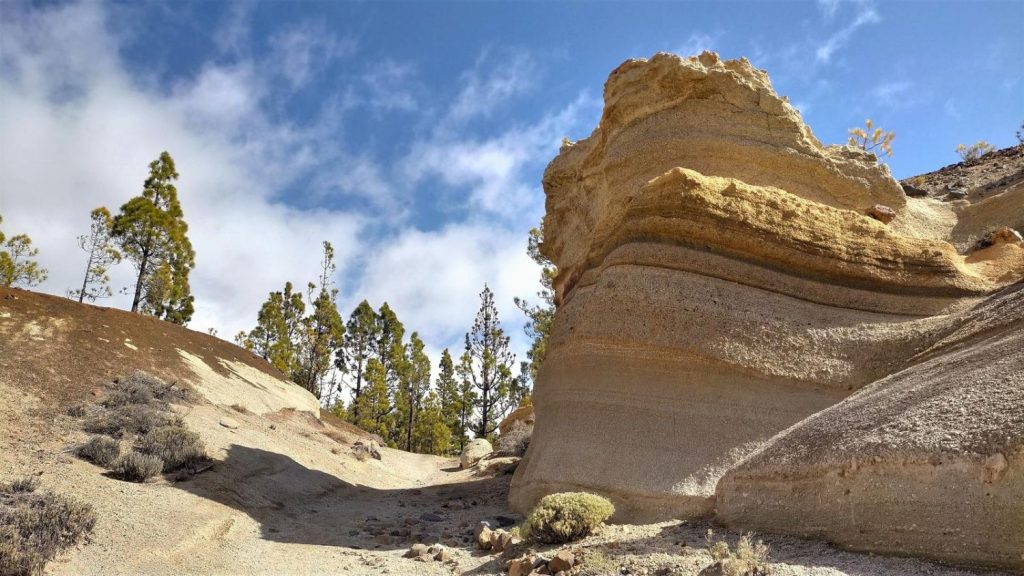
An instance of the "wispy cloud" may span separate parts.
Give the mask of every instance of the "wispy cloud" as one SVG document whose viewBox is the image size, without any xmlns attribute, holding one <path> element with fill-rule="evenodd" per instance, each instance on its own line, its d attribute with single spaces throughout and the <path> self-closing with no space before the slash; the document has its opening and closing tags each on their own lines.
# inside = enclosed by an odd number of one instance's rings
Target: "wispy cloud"
<svg viewBox="0 0 1024 576">
<path fill-rule="evenodd" d="M 419 83 L 416 79 L 416 68 L 414 64 L 407 62 L 402 63 L 387 59 L 376 65 L 362 76 L 362 81 L 367 91 L 366 104 L 377 111 L 404 111 L 408 112 L 417 110 L 419 106 L 415 93 L 419 88 Z"/>
<path fill-rule="evenodd" d="M 448 120 L 454 122 L 462 122 L 478 116 L 488 116 L 495 109 L 514 97 L 526 93 L 534 88 L 539 70 L 537 64 L 529 53 L 522 50 L 496 51 L 486 50 L 478 58 L 475 67 L 463 74 L 462 81 L 463 85 L 448 113 Z"/>
<path fill-rule="evenodd" d="M 320 23 L 305 22 L 287 27 L 271 36 L 270 41 L 272 52 L 271 60 L 276 64 L 277 71 L 288 81 L 293 89 L 299 89 L 305 86 L 313 75 L 324 69 L 335 59 L 350 56 L 356 52 L 357 44 L 353 37 L 338 37 L 329 31 Z"/>
<path fill-rule="evenodd" d="M 817 60 L 822 63 L 830 62 L 835 52 L 847 44 L 854 33 L 860 28 L 868 24 L 876 23 L 881 21 L 880 15 L 870 3 L 862 1 L 849 3 L 854 7 L 853 17 L 841 28 L 836 31 L 817 47 L 815 54 Z M 838 9 L 839 2 L 825 3 L 832 11 L 829 18 L 833 17 Z"/>
<path fill-rule="evenodd" d="M 701 32 L 694 32 L 680 45 L 672 51 L 684 57 L 698 55 L 704 51 L 714 51 L 719 41 L 719 34 L 709 34 Z"/>
<path fill-rule="evenodd" d="M 883 82 L 873 87 L 870 91 L 870 95 L 879 106 L 890 108 L 898 108 L 910 105 L 914 99 L 915 84 L 907 80 L 898 80 L 900 81 Z"/>
</svg>

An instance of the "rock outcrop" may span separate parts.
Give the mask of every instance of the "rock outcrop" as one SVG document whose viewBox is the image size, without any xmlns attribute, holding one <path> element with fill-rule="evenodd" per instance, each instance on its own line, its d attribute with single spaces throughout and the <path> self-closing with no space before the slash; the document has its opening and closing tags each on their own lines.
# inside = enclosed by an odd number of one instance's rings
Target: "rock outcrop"
<svg viewBox="0 0 1024 576">
<path fill-rule="evenodd" d="M 905 368 L 911 358 L 949 334 L 949 315 L 975 304 L 989 293 L 1024 276 L 1024 248 L 1007 243 L 966 257 L 937 235 L 916 235 L 906 196 L 875 156 L 847 147 L 823 147 L 786 101 L 775 94 L 766 75 L 743 60 L 722 62 L 711 52 L 687 59 L 665 54 L 625 63 L 607 80 L 602 123 L 588 139 L 564 146 L 543 176 L 547 202 L 542 251 L 559 267 L 555 284 L 558 309 L 534 395 L 536 422 L 530 448 L 515 474 L 510 499 L 523 512 L 546 493 L 583 490 L 604 494 L 615 501 L 618 521 L 708 515 L 714 507 L 716 483 L 724 472 L 777 433 L 838 402 L 856 390 Z M 877 204 L 891 208 L 895 217 L 887 225 L 866 214 Z"/>
<path fill-rule="evenodd" d="M 842 402 L 807 419 L 779 435 L 729 473 L 718 483 L 717 517 L 732 526 L 825 538 L 855 549 L 920 555 L 954 563 L 1024 570 L 1024 284 L 1020 284 L 974 309 L 950 318 L 955 330 L 916 358 L 914 365 L 869 385 Z"/>
</svg>

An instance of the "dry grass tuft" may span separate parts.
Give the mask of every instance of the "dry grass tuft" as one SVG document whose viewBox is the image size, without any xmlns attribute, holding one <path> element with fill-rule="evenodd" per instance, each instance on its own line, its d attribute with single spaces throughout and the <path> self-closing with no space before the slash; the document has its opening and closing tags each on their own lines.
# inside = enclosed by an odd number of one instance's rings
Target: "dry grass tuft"
<svg viewBox="0 0 1024 576">
<path fill-rule="evenodd" d="M 0 485 L 0 574 L 14 576 L 32 576 L 43 574 L 46 563 L 54 558 L 60 551 L 75 545 L 86 538 L 95 526 L 96 518 L 91 506 L 72 499 L 51 493 L 36 494 L 38 479 L 31 477 Z"/>
</svg>

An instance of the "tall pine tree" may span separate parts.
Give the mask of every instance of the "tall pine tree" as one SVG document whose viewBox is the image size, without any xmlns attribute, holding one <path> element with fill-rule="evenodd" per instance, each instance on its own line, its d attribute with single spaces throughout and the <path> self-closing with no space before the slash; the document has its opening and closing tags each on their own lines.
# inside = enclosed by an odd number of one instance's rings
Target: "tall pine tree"
<svg viewBox="0 0 1024 576">
<path fill-rule="evenodd" d="M 363 300 L 352 312 L 347 323 L 344 337 L 336 358 L 336 367 L 347 376 L 352 394 L 352 402 L 350 406 L 350 420 L 358 423 L 360 406 L 358 400 L 362 394 L 365 381 L 367 364 L 370 359 L 378 355 L 382 328 L 380 318 L 367 301 Z"/>
<path fill-rule="evenodd" d="M 131 199 L 121 207 L 119 214 L 113 220 L 112 235 L 126 258 L 132 261 L 138 271 L 131 310 L 136 313 L 142 307 L 143 311 L 179 324 L 186 324 L 191 316 L 193 303 L 189 283 L 189 273 L 194 267 L 195 254 L 187 235 L 187 228 L 174 183 L 179 177 L 172 157 L 165 151 L 149 165 L 150 175 L 145 181 L 142 194 Z"/>
<path fill-rule="evenodd" d="M 510 396 L 514 383 L 512 372 L 515 356 L 509 349 L 509 340 L 501 326 L 491 290 L 486 285 L 480 295 L 481 304 L 472 329 L 465 337 L 465 351 L 460 364 L 460 371 L 464 379 L 471 382 L 476 392 L 475 404 L 477 417 L 472 426 L 475 437 L 489 439 L 512 404 Z"/>
<path fill-rule="evenodd" d="M 395 403 L 397 408 L 400 431 L 400 436 L 405 436 L 399 443 L 407 451 L 414 451 L 413 437 L 422 406 L 423 399 L 430 387 L 430 362 L 424 351 L 425 345 L 416 333 L 412 333 L 408 347 L 408 353 L 404 368 L 400 373 L 399 384 L 395 392 Z"/>
<path fill-rule="evenodd" d="M 439 406 L 444 423 L 451 432 L 451 447 L 461 451 L 468 439 L 468 428 L 461 417 L 464 406 L 468 405 L 471 411 L 471 403 L 465 402 L 464 396 L 457 379 L 455 365 L 447 347 L 443 352 L 438 367 L 438 377 L 436 383 Z M 465 422 L 469 422 L 467 417 Z"/>
<path fill-rule="evenodd" d="M 243 333 L 236 339 L 239 344 L 259 355 L 283 372 L 291 376 L 299 371 L 298 337 L 303 329 L 303 316 L 305 312 L 305 306 L 302 294 L 294 291 L 292 283 L 287 281 L 283 291 L 272 291 L 258 313 L 257 326 L 247 333 Z"/>
<path fill-rule="evenodd" d="M 333 246 L 324 240 L 319 284 L 309 283 L 307 293 L 310 303 L 310 314 L 303 319 L 300 335 L 300 361 L 298 370 L 293 379 L 320 399 L 323 393 L 324 382 L 331 366 L 336 349 L 341 345 L 345 328 L 336 305 L 337 290 L 334 286 L 333 275 L 336 270 Z"/>
</svg>

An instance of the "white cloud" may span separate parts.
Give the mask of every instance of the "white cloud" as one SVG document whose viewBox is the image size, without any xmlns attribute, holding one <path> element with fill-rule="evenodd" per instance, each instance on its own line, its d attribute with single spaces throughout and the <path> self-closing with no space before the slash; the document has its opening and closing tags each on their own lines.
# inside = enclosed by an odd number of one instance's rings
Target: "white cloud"
<svg viewBox="0 0 1024 576">
<path fill-rule="evenodd" d="M 690 35 L 685 42 L 673 50 L 673 52 L 682 56 L 687 57 L 701 54 L 704 51 L 715 51 L 715 47 L 719 41 L 718 34 L 712 35 L 696 32 Z"/>
<path fill-rule="evenodd" d="M 872 5 L 867 2 L 852 2 L 854 9 L 853 18 L 844 26 L 836 31 L 817 47 L 815 54 L 818 61 L 822 63 L 830 62 L 834 53 L 845 45 L 856 31 L 864 25 L 880 22 L 881 18 Z M 831 6 L 833 11 L 829 16 L 833 16 L 838 7 L 838 1 Z"/>
<path fill-rule="evenodd" d="M 367 90 L 366 104 L 377 111 L 414 111 L 418 109 L 418 103 L 414 92 L 418 89 L 418 83 L 415 78 L 416 74 L 416 67 L 410 63 L 401 63 L 387 59 L 375 65 L 373 69 L 363 75 L 362 80 Z"/>
<path fill-rule="evenodd" d="M 214 326 L 224 338 L 251 326 L 265 295 L 290 280 L 301 285 L 315 273 L 322 239 L 331 240 L 337 252 L 340 279 L 347 279 L 339 306 L 346 315 L 360 299 L 391 302 L 410 331 L 420 331 L 434 355 L 443 346 L 459 347 L 461 336 L 472 324 L 483 282 L 490 283 L 515 350 L 521 356 L 527 346 L 522 317 L 511 298 L 535 294 L 539 270 L 525 255 L 526 231 L 541 215 L 543 204 L 538 173 L 557 151 L 561 137 L 592 123 L 600 112 L 600 101 L 585 94 L 562 108 L 486 137 L 464 122 L 498 112 L 502 105 L 537 83 L 531 57 L 523 52 L 492 71 L 483 67 L 484 57 L 464 76 L 458 99 L 438 113 L 440 125 L 403 147 L 393 167 L 383 164 L 369 151 L 346 150 L 339 135 L 342 119 L 365 97 L 367 84 L 359 73 L 352 74 L 353 84 L 329 99 L 308 127 L 281 120 L 274 98 L 281 82 L 262 72 L 268 63 L 245 56 L 201 64 L 194 75 L 162 90 L 130 73 L 119 56 L 120 40 L 110 31 L 105 12 L 110 5 L 84 3 L 27 11 L 6 9 L 0 32 L 0 206 L 5 230 L 30 233 L 41 249 L 40 260 L 51 271 L 44 290 L 58 295 L 79 282 L 84 259 L 73 239 L 87 229 L 89 210 L 103 204 L 114 210 L 141 190 L 148 163 L 163 150 L 171 151 L 182 177 L 177 185 L 198 262 L 191 278 L 197 309 L 190 326 L 200 331 Z M 443 212 L 449 200 L 458 206 L 447 222 L 426 230 L 408 227 L 408 206 L 417 192 Z M 306 61 L 294 38 L 275 63 L 294 57 L 301 72 L 291 79 L 299 86 L 317 63 Z M 283 191 L 299 181 L 306 184 L 302 205 L 347 207 L 295 209 L 278 201 Z M 413 69 L 395 64 L 387 80 L 406 87 L 414 84 Z M 113 273 L 114 287 L 133 285 L 134 269 L 123 263 Z M 366 198 L 374 216 L 335 199 L 336 195 Z M 124 308 L 130 303 L 124 295 L 104 303 Z M 421 110 L 418 101 L 391 106 Z"/>
<path fill-rule="evenodd" d="M 470 208 L 506 218 L 514 218 L 535 207 L 542 207 L 543 199 L 539 181 L 529 181 L 525 173 L 528 168 L 541 166 L 557 154 L 562 139 L 592 111 L 596 117 L 602 103 L 584 92 L 562 110 L 545 116 L 534 124 L 512 128 L 497 137 L 482 139 L 454 138 L 449 131 L 442 129 L 432 138 L 416 143 L 406 161 L 406 174 L 414 184 L 430 177 L 438 177 L 449 187 L 467 190 Z"/>
<path fill-rule="evenodd" d="M 171 152 L 182 175 L 177 187 L 197 254 L 197 266 L 191 278 L 196 301 L 195 329 L 215 327 L 226 337 L 249 325 L 265 294 L 290 279 L 305 279 L 316 266 L 321 239 L 334 242 L 342 265 L 358 251 L 357 233 L 365 220 L 358 215 L 331 211 L 299 211 L 272 202 L 276 187 L 318 160 L 313 150 L 327 150 L 320 134 L 271 123 L 258 112 L 262 87 L 245 65 L 220 68 L 207 65 L 193 81 L 181 84 L 168 95 L 144 90 L 125 72 L 117 54 L 117 41 L 107 31 L 102 7 L 92 4 L 72 4 L 29 13 L 14 13 L 2 26 L 4 74 L 0 87 L 0 206 L 6 229 L 28 232 L 41 249 L 40 258 L 51 274 L 43 289 L 58 295 L 81 280 L 82 256 L 73 239 L 88 227 L 88 211 L 101 204 L 115 209 L 141 190 L 148 163 L 165 149 Z M 131 285 L 135 271 L 124 263 L 113 274 L 115 287 Z M 73 99 L 54 99 L 57 91 L 75 94 Z M 123 307 L 129 303 L 122 296 L 107 303 Z"/>
<path fill-rule="evenodd" d="M 904 107 L 912 103 L 915 97 L 914 94 L 915 87 L 914 83 L 906 80 L 884 82 L 873 87 L 870 92 L 870 96 L 881 106 L 891 108 L 895 108 Z"/>
<path fill-rule="evenodd" d="M 308 83 L 312 76 L 322 70 L 335 59 L 349 56 L 355 53 L 357 47 L 354 39 L 350 37 L 338 37 L 326 30 L 323 24 L 305 23 L 289 26 L 271 36 L 270 43 L 272 50 L 271 58 L 280 74 L 288 81 L 293 89 L 301 89 Z"/>
<path fill-rule="evenodd" d="M 436 231 L 406 230 L 374 252 L 355 293 L 360 298 L 366 298 L 376 307 L 386 300 L 410 330 L 418 330 L 426 342 L 438 348 L 449 346 L 457 358 L 462 336 L 472 324 L 479 302 L 478 294 L 486 281 L 495 293 L 495 299 L 507 333 L 515 339 L 518 351 L 526 348 L 522 316 L 512 303 L 513 297 L 532 295 L 536 290 L 539 269 L 526 255 L 526 228 L 497 227 L 482 222 L 453 224 Z"/>
<path fill-rule="evenodd" d="M 462 122 L 477 116 L 487 116 L 510 99 L 529 91 L 535 87 L 538 68 L 532 57 L 528 53 L 521 51 L 512 51 L 507 53 L 493 54 L 489 51 L 484 51 L 479 57 L 474 68 L 463 75 L 463 86 L 450 109 L 448 119 L 453 122 Z"/>
</svg>

